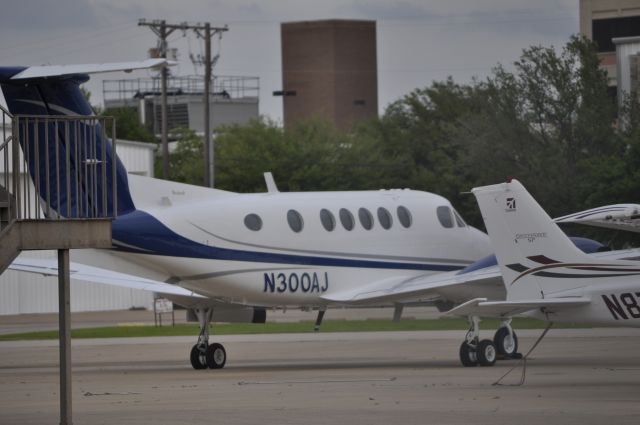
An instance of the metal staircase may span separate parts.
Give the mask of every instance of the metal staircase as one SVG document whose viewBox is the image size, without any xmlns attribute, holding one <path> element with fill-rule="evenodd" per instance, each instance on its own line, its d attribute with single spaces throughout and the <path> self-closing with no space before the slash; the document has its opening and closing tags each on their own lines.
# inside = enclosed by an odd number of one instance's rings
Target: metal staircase
<svg viewBox="0 0 640 425">
<path fill-rule="evenodd" d="M 114 160 L 111 167 L 98 158 L 107 158 L 105 128 L 109 127 L 115 135 L 115 121 L 109 117 L 81 116 L 14 116 L 0 106 L 0 231 L 0 274 L 4 271 L 23 250 L 58 250 L 59 337 L 60 341 L 60 400 L 61 424 L 71 424 L 70 292 L 69 249 L 84 248 L 108 248 L 112 247 L 111 222 L 117 209 L 116 167 Z M 110 147 L 115 158 L 115 136 Z M 110 172 L 112 185 L 107 184 Z"/>
<path fill-rule="evenodd" d="M 93 158 L 97 157 L 96 129 L 102 129 L 103 135 L 106 125 L 114 127 L 113 119 L 108 117 L 62 116 L 13 116 L 0 106 L 2 122 L 0 153 L 0 274 L 22 250 L 39 250 L 85 248 L 107 248 L 111 246 L 111 221 L 114 217 L 109 216 L 106 206 L 115 203 L 116 188 L 108 189 L 105 183 L 107 173 L 115 174 L 115 167 L 111 170 Z M 78 166 L 69 160 L 71 151 L 85 158 Z M 54 153 L 54 157 L 39 151 L 43 146 Z"/>
</svg>

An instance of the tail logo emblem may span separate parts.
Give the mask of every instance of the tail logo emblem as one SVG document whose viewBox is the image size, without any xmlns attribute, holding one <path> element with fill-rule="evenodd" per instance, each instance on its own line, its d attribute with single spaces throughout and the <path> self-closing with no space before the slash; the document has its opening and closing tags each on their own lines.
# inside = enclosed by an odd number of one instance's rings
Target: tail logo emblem
<svg viewBox="0 0 640 425">
<path fill-rule="evenodd" d="M 506 207 L 505 211 L 509 212 L 517 210 L 516 209 L 516 199 L 511 197 L 510 198 L 506 198 Z"/>
</svg>

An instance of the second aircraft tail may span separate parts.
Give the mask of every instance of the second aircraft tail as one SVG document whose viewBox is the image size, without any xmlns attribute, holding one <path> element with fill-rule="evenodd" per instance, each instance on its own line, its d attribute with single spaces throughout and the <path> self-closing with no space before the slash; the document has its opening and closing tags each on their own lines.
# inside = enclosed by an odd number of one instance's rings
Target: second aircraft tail
<svg viewBox="0 0 640 425">
<path fill-rule="evenodd" d="M 628 265 L 617 262 L 600 261 L 581 252 L 527 191 L 520 182 L 513 180 L 506 183 L 476 188 L 472 190 L 477 199 L 489 235 L 496 254 L 506 288 L 508 300 L 530 300 L 539 299 L 580 288 L 588 282 L 592 283 L 594 278 L 623 274 Z"/>
</svg>

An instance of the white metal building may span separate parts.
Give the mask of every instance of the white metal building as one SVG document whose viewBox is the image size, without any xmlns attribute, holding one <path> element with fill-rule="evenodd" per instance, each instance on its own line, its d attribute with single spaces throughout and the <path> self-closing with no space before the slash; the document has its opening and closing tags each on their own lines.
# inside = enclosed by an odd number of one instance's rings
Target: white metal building
<svg viewBox="0 0 640 425">
<path fill-rule="evenodd" d="M 0 277 L 0 315 L 32 313 L 44 313 L 57 312 L 58 308 L 57 285 L 57 277 L 43 277 L 38 275 L 7 270 Z M 72 312 L 87 311 L 118 310 L 140 307 L 152 309 L 153 295 L 148 292 L 85 282 L 72 281 L 71 292 L 71 308 Z M 116 145 L 118 155 L 123 162 L 128 172 L 146 176 L 153 176 L 153 168 L 156 145 L 146 143 L 122 140 L 118 140 Z M 56 258 L 56 251 L 32 251 L 21 254 L 42 258 Z M 73 250 L 70 257 L 73 262 Z"/>
</svg>

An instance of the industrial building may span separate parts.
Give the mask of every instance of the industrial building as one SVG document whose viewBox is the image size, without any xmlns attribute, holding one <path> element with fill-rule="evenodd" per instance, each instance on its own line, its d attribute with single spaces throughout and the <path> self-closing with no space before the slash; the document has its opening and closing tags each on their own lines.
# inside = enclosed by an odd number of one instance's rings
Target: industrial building
<svg viewBox="0 0 640 425">
<path fill-rule="evenodd" d="M 358 121 L 378 116 L 376 32 L 376 22 L 357 20 L 322 20 L 317 21 L 292 22 L 281 24 L 281 32 L 283 83 L 282 91 L 276 93 L 283 95 L 284 124 L 288 128 L 296 123 L 315 118 L 324 119 L 334 124 L 337 129 L 348 130 Z"/>
<path fill-rule="evenodd" d="M 209 97 L 210 107 L 210 120 L 212 131 L 222 125 L 245 124 L 252 119 L 257 119 L 259 115 L 259 79 L 255 77 L 229 76 L 214 76 L 212 90 Z M 138 112 L 140 122 L 156 135 L 160 134 L 162 126 L 160 78 L 148 78 L 109 80 L 103 81 L 103 95 L 105 108 L 131 107 Z M 167 99 L 167 122 L 169 131 L 181 127 L 192 129 L 199 135 L 204 134 L 204 80 L 201 76 L 173 77 L 168 78 Z"/>
</svg>

